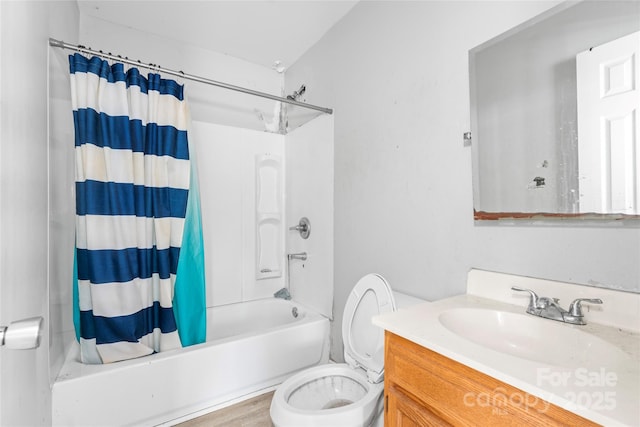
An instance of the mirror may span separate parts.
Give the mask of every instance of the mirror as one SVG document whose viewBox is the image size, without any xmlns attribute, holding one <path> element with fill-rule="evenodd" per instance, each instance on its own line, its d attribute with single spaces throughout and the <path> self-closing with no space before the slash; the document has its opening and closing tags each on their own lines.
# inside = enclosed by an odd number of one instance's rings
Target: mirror
<svg viewBox="0 0 640 427">
<path fill-rule="evenodd" d="M 638 141 L 640 97 L 640 66 L 637 62 L 640 55 L 640 1 L 585 1 L 564 3 L 469 51 L 474 195 L 475 219 L 527 218 L 640 219 L 640 145 Z"/>
</svg>

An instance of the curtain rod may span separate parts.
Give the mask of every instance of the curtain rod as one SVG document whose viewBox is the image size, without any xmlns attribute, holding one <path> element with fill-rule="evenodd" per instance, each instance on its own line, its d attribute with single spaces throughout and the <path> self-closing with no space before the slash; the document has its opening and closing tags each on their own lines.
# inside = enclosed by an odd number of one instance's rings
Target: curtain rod
<svg viewBox="0 0 640 427">
<path fill-rule="evenodd" d="M 182 72 L 164 68 L 154 64 L 145 64 L 139 61 L 134 61 L 120 56 L 93 50 L 80 45 L 75 45 L 51 38 L 49 38 L 49 45 L 55 47 L 72 50 L 98 56 L 127 64 L 151 69 L 160 73 L 164 73 L 182 78 L 223 88 L 243 93 L 295 105 L 329 114 L 333 113 L 333 109 L 313 105 L 274 95 L 213 80 L 206 78 L 188 74 Z"/>
</svg>

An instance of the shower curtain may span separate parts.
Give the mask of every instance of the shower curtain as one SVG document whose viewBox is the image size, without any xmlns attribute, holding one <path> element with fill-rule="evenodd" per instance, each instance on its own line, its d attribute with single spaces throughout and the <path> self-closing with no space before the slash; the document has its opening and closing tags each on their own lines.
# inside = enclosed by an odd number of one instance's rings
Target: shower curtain
<svg viewBox="0 0 640 427">
<path fill-rule="evenodd" d="M 69 56 L 72 103 L 75 129 L 76 181 L 76 247 L 74 273 L 74 321 L 83 363 L 109 363 L 203 342 L 206 337 L 206 317 L 204 259 L 197 174 L 187 135 L 189 112 L 183 93 L 183 86 L 172 80 L 162 79 L 159 74 L 149 73 L 146 79 L 136 67 L 125 70 L 122 63 L 111 64 L 97 57 L 87 58 L 77 53 Z"/>
</svg>

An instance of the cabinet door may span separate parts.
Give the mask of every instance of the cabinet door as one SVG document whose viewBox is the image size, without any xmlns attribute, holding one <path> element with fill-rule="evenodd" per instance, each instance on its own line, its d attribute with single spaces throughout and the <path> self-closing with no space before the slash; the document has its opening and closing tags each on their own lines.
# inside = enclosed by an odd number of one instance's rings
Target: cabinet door
<svg viewBox="0 0 640 427">
<path fill-rule="evenodd" d="M 391 386 L 386 397 L 386 415 L 385 426 L 394 427 L 431 427 L 450 426 L 452 425 L 445 421 L 423 404 L 416 401 L 406 394 L 399 387 Z"/>
</svg>

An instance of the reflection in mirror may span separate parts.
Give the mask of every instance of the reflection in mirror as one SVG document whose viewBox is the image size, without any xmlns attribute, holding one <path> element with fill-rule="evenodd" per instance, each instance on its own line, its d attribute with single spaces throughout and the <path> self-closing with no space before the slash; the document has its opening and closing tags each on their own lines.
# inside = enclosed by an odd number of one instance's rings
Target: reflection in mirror
<svg viewBox="0 0 640 427">
<path fill-rule="evenodd" d="M 471 50 L 469 55 L 470 65 L 471 111 L 473 143 L 474 207 L 477 219 L 555 217 L 640 219 L 640 146 L 638 138 L 640 95 L 638 58 L 640 54 L 640 1 L 585 1 L 565 3 Z"/>
</svg>

